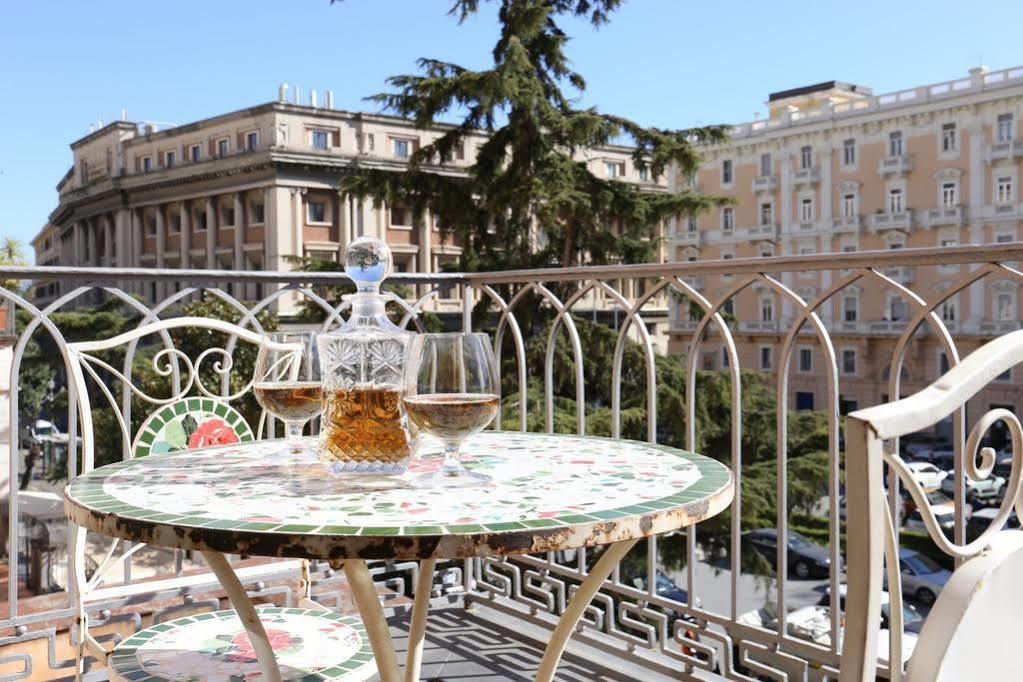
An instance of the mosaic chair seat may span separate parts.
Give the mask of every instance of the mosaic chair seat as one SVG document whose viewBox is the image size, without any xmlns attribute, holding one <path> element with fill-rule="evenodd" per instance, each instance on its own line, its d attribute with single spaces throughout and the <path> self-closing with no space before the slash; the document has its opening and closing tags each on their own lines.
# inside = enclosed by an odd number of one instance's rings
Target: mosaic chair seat
<svg viewBox="0 0 1023 682">
<path fill-rule="evenodd" d="M 118 645 L 109 660 L 109 676 L 111 680 L 162 682 L 188 682 L 197 679 L 196 672 L 202 671 L 201 679 L 210 681 L 237 682 L 262 679 L 262 675 L 249 638 L 233 609 L 175 619 L 140 631 Z M 278 662 L 283 680 L 343 680 L 354 682 L 368 679 L 377 672 L 367 635 L 359 619 L 325 610 L 269 607 L 258 610 Z"/>
<path fill-rule="evenodd" d="M 81 472 L 91 471 L 95 460 L 95 437 L 90 386 L 107 400 L 108 406 L 120 410 L 110 386 L 118 380 L 134 395 L 157 405 L 132 435 L 130 414 L 119 419 L 123 447 L 122 458 L 165 456 L 197 448 L 253 441 L 256 435 L 243 416 L 230 403 L 249 391 L 249 383 L 231 396 L 213 392 L 202 384 L 199 368 L 216 355 L 215 371 L 227 377 L 233 364 L 230 351 L 236 341 L 260 345 L 261 335 L 236 325 L 207 318 L 182 317 L 149 324 L 107 340 L 68 345 L 69 391 L 80 409 L 82 434 Z M 200 613 L 156 623 L 110 648 L 90 634 L 91 614 L 106 600 L 164 591 L 171 587 L 180 593 L 216 585 L 209 573 L 147 582 L 103 586 L 104 574 L 144 546 L 111 538 L 108 552 L 90 576 L 86 577 L 86 530 L 71 524 L 71 578 L 77 614 L 71 638 L 76 647 L 76 679 L 81 679 L 88 656 L 106 665 L 110 680 L 220 680 L 228 682 L 262 678 L 250 640 L 233 609 Z M 305 561 L 293 560 L 239 568 L 238 578 L 250 584 L 287 571 L 301 572 L 304 594 L 299 599 L 300 608 L 260 607 L 259 612 L 285 680 L 363 680 L 377 672 L 369 643 L 360 620 L 322 608 L 310 599 L 308 569 Z M 172 395 L 167 398 L 152 398 L 131 384 L 131 362 L 139 339 L 158 336 L 166 347 L 153 356 L 154 368 L 172 378 Z M 176 329 L 203 329 L 228 335 L 228 348 L 207 348 L 194 361 L 172 347 L 169 332 Z M 102 356 L 94 355 L 127 347 L 124 371 L 117 370 Z M 116 552 L 121 542 L 128 546 L 118 556 Z"/>
</svg>

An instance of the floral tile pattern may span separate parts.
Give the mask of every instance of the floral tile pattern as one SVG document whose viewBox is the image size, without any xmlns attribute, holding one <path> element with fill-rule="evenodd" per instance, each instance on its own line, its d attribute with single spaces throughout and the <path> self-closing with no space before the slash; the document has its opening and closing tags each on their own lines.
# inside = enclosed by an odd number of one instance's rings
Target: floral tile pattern
<svg viewBox="0 0 1023 682">
<path fill-rule="evenodd" d="M 68 489 L 69 509 L 82 508 L 81 522 L 92 521 L 97 513 L 111 515 L 116 526 L 128 520 L 175 528 L 192 527 L 189 538 L 233 531 L 232 539 L 255 553 L 259 534 L 278 534 L 284 543 L 312 535 L 332 538 L 466 535 L 555 530 L 566 526 L 605 527 L 613 521 L 654 517 L 712 498 L 730 497 L 731 474 L 723 464 L 703 456 L 653 444 L 602 438 L 486 431 L 470 439 L 463 448 L 463 459 L 468 467 L 488 473 L 492 481 L 462 488 L 417 488 L 408 478 L 441 466 L 440 442 L 426 438 L 405 476 L 331 473 L 329 466 L 314 460 L 297 461 L 280 457 L 280 442 L 259 442 L 201 450 L 108 465 L 78 478 Z M 94 531 L 118 533 L 117 527 L 92 527 Z"/>
<path fill-rule="evenodd" d="M 116 647 L 110 661 L 112 678 L 158 682 L 171 681 L 242 682 L 262 679 L 257 658 L 249 638 L 233 610 L 195 615 L 152 626 L 135 634 Z M 260 618 L 265 628 L 284 680 L 344 680 L 354 682 L 367 679 L 376 672 L 369 640 L 359 619 L 324 610 L 270 607 L 259 609 Z"/>
<path fill-rule="evenodd" d="M 250 427 L 240 413 L 228 404 L 208 398 L 190 397 L 165 406 L 150 415 L 138 430 L 134 446 L 135 457 L 245 442 L 254 441 L 254 435 Z"/>
</svg>

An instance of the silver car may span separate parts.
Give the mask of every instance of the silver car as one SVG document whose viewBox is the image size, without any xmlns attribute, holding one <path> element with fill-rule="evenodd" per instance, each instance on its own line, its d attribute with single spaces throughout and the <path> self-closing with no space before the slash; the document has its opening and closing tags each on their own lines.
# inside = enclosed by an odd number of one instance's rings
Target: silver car
<svg viewBox="0 0 1023 682">
<path fill-rule="evenodd" d="M 903 594 L 907 597 L 925 605 L 932 605 L 952 575 L 950 571 L 943 568 L 931 558 L 914 550 L 902 548 L 899 553 L 899 562 Z M 887 573 L 885 573 L 884 586 L 887 590 Z"/>
</svg>

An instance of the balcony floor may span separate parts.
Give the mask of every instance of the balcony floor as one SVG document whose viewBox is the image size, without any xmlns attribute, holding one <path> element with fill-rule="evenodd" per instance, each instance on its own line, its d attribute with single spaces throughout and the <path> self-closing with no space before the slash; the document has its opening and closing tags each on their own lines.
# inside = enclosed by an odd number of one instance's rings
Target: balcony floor
<svg viewBox="0 0 1023 682">
<path fill-rule="evenodd" d="M 434 606 L 430 612 L 420 680 L 427 682 L 493 682 L 533 680 L 550 631 L 477 601 L 468 609 L 461 606 Z M 559 682 L 622 681 L 665 682 L 686 678 L 664 675 L 615 656 L 613 643 L 600 648 L 572 640 L 561 662 L 556 678 Z M 397 614 L 389 619 L 400 662 L 404 660 L 407 643 L 409 612 Z"/>
</svg>

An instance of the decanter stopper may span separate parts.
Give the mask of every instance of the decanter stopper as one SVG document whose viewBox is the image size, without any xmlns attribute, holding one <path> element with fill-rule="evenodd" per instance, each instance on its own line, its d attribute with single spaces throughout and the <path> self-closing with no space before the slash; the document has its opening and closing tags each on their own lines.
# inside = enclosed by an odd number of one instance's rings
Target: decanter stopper
<svg viewBox="0 0 1023 682">
<path fill-rule="evenodd" d="M 385 242 L 375 237 L 363 236 L 352 241 L 347 248 L 345 259 L 345 272 L 356 286 L 359 293 L 379 293 L 381 282 L 391 274 L 393 261 L 390 249 Z"/>
</svg>

